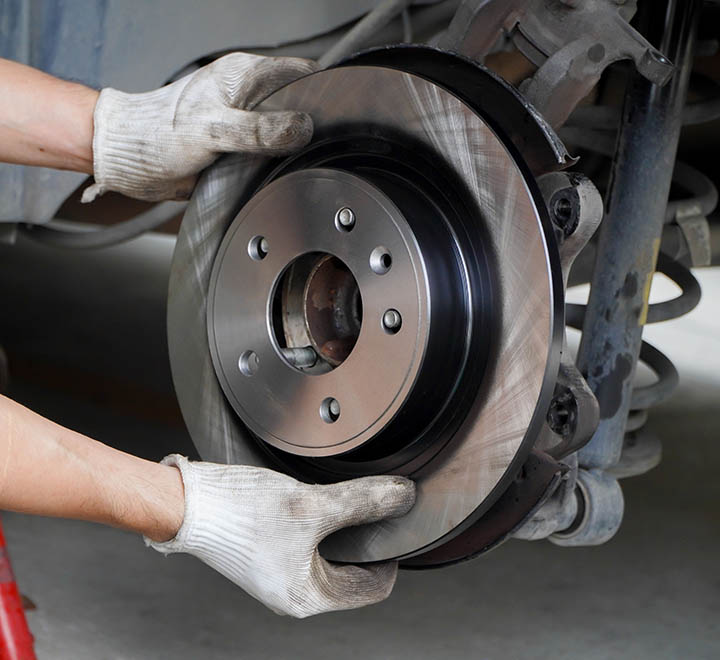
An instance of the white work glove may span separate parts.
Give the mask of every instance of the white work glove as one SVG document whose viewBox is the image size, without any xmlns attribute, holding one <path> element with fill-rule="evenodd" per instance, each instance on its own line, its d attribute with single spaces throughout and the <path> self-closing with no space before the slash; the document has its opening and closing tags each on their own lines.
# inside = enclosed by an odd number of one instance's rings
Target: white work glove
<svg viewBox="0 0 720 660">
<path fill-rule="evenodd" d="M 392 590 L 397 576 L 397 562 L 361 566 L 332 564 L 319 556 L 318 545 L 325 536 L 343 527 L 373 522 L 407 513 L 415 501 L 414 482 L 402 477 L 388 476 L 367 477 L 330 485 L 307 485 L 281 473 L 257 467 L 194 462 L 178 455 L 170 455 L 162 462 L 180 468 L 185 491 L 185 510 L 183 524 L 174 539 L 161 543 L 144 538 L 147 544 L 165 554 L 184 552 L 195 556 L 219 572 L 277 613 L 301 618 L 329 611 L 357 608 L 384 600 Z"/>
<path fill-rule="evenodd" d="M 252 112 L 253 108 L 278 88 L 317 69 L 315 62 L 297 58 L 268 58 L 245 53 L 235 53 L 225 56 L 169 85 L 147 93 L 130 94 L 107 88 L 101 91 L 94 113 L 93 159 L 95 184 L 84 190 L 82 202 L 90 202 L 106 191 L 113 190 L 134 198 L 152 201 L 189 198 L 200 172 L 224 152 L 245 152 L 273 155 L 285 155 L 306 145 L 312 137 L 312 121 L 307 114 L 292 111 L 272 112 Z"/>
</svg>

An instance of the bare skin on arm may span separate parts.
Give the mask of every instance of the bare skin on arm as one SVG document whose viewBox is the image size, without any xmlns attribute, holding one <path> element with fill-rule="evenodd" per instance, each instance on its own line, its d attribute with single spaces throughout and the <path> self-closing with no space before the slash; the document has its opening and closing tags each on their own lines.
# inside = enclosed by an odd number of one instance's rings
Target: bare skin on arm
<svg viewBox="0 0 720 660">
<path fill-rule="evenodd" d="M 154 463 L 122 452 L 47 420 L 5 397 L 0 397 L 0 509 L 26 513 L 79 519 L 106 524 L 140 533 L 156 541 L 165 541 L 174 537 L 183 520 L 184 507 L 182 478 L 174 467 Z M 4 162 L 78 171 L 93 174 L 93 115 L 99 92 L 80 84 L 64 81 L 22 64 L 0 59 L 0 161 Z"/>
<path fill-rule="evenodd" d="M 78 519 L 105 524 L 140 533 L 156 541 L 167 541 L 175 536 L 183 520 L 184 496 L 181 475 L 177 468 L 148 461 L 117 450 L 52 422 L 7 398 L 0 396 L 0 509 L 32 514 Z"/>
<path fill-rule="evenodd" d="M 93 136 L 93 113 L 100 92 L 80 84 L 64 81 L 27 66 L 0 58 L 0 162 L 29 165 L 76 171 L 93 174 L 92 140 Z"/>
</svg>

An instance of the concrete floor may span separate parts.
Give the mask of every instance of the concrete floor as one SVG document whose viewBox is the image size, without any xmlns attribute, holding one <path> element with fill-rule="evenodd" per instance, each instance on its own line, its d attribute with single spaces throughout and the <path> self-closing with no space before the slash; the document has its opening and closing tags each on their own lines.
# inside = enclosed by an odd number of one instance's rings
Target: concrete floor
<svg viewBox="0 0 720 660">
<path fill-rule="evenodd" d="M 40 659 L 68 660 L 194 658 L 573 658 L 720 658 L 720 480 L 717 476 L 720 457 L 720 313 L 720 270 L 704 271 L 705 304 L 690 316 L 652 331 L 659 345 L 677 361 L 684 382 L 673 400 L 654 411 L 650 425 L 664 440 L 665 457 L 659 469 L 625 482 L 626 514 L 622 529 L 610 543 L 596 548 L 566 549 L 543 543 L 510 542 L 479 560 L 439 571 L 402 573 L 391 599 L 372 608 L 296 621 L 276 616 L 205 566 L 186 555 L 165 558 L 146 548 L 136 536 L 90 524 L 6 514 L 2 515 L 20 587 L 38 607 L 28 614 Z M 154 271 L 148 271 L 147 258 L 122 273 L 123 288 L 112 285 L 128 255 L 114 252 L 71 259 L 43 252 L 45 268 L 38 274 L 22 265 L 39 258 L 35 247 L 0 251 L 0 296 L 17 313 L 0 321 L 0 338 L 21 366 L 12 396 L 50 417 L 109 443 L 153 458 L 172 450 L 191 451 L 185 433 L 170 417 L 152 416 L 126 396 L 127 411 L 106 397 L 85 397 L 82 383 L 63 387 L 38 360 L 62 369 L 71 362 L 98 363 L 108 379 L 119 383 L 125 370 L 133 379 L 141 364 L 149 371 L 138 387 L 160 399 L 167 382 L 161 338 L 162 303 L 147 293 L 154 290 L 161 299 L 169 246 L 149 241 Z M 142 347 L 132 348 L 142 336 L 151 340 Z M 45 300 L 37 293 L 44 285 Z"/>
</svg>

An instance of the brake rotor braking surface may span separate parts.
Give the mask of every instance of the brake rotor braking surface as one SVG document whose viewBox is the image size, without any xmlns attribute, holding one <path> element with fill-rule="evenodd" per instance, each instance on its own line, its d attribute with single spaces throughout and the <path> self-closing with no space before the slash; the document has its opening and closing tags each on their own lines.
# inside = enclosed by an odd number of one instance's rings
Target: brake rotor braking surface
<svg viewBox="0 0 720 660">
<path fill-rule="evenodd" d="M 184 217 L 173 261 L 168 312 L 169 344 L 175 389 L 191 436 L 204 460 L 278 468 L 306 481 L 329 482 L 367 474 L 406 474 L 417 482 L 417 503 L 405 517 L 339 531 L 322 543 L 322 555 L 337 561 L 362 562 L 410 558 L 440 547 L 474 525 L 508 488 L 526 459 L 547 410 L 557 372 L 562 328 L 562 290 L 559 264 L 550 223 L 534 181 L 511 140 L 468 92 L 487 71 L 463 61 L 443 83 L 435 71 L 422 76 L 417 62 L 433 60 L 432 50 L 406 48 L 392 54 L 392 67 L 382 66 L 376 53 L 370 66 L 359 61 L 310 75 L 276 92 L 258 108 L 262 110 L 296 109 L 310 113 L 315 125 L 314 141 L 300 153 L 283 161 L 237 154 L 224 157 L 203 174 Z M 413 72 L 401 70 L 401 59 L 406 57 Z M 436 53 L 437 60 L 454 61 L 451 55 Z"/>
</svg>

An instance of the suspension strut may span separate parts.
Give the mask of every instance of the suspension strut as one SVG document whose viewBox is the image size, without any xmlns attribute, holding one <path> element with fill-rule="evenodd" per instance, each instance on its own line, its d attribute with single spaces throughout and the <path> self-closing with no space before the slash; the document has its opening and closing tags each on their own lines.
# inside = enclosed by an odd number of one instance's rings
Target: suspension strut
<svg viewBox="0 0 720 660">
<path fill-rule="evenodd" d="M 624 447 L 631 446 L 646 418 L 646 409 L 666 397 L 678 383 L 677 370 L 661 352 L 641 340 L 645 323 L 665 320 L 692 308 L 699 299 L 699 285 L 686 268 L 666 255 L 658 257 L 690 73 L 701 2 L 694 0 L 687 3 L 667 0 L 664 14 L 655 6 L 645 5 L 648 35 L 677 66 L 672 81 L 663 88 L 634 73 L 628 86 L 606 202 L 606 214 L 599 233 L 596 261 L 587 308 L 570 307 L 568 317 L 569 324 L 583 327 L 577 364 L 598 399 L 600 414 L 598 430 L 578 454 L 581 473 L 585 474 L 585 509 L 592 504 L 591 516 L 582 506 L 574 527 L 560 536 L 564 545 L 585 544 L 607 540 L 620 524 L 621 516 L 603 516 L 599 505 L 606 496 L 611 508 L 622 510 L 622 496 L 615 477 L 612 469 L 619 465 Z M 648 300 L 651 281 L 656 268 L 678 282 L 684 293 L 672 302 L 649 306 Z M 649 387 L 632 389 L 638 358 L 648 364 L 657 373 L 658 381 Z"/>
</svg>

